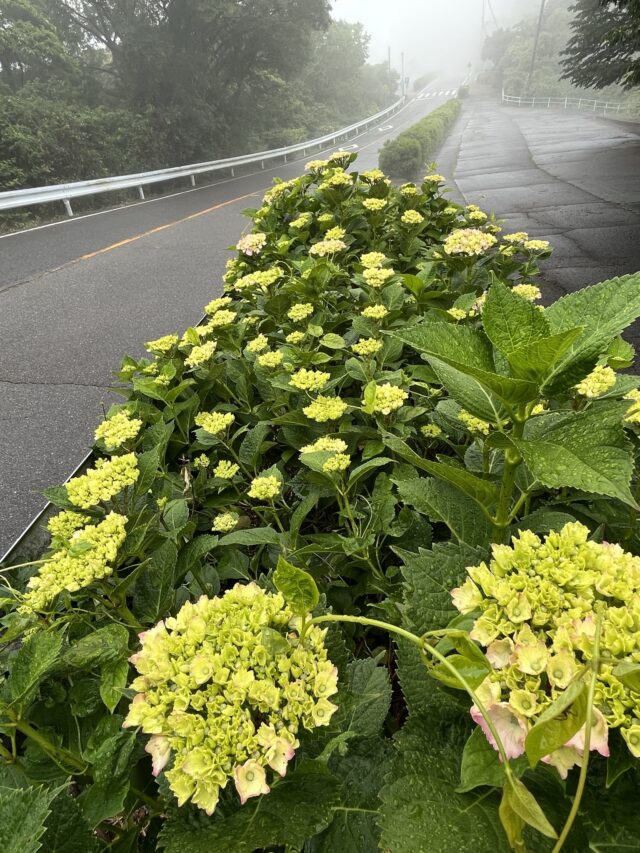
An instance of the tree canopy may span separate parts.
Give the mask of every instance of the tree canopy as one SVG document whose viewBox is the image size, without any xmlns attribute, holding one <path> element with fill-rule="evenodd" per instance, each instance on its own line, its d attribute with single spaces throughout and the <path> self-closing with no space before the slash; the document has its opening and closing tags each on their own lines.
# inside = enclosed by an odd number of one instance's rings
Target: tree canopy
<svg viewBox="0 0 640 853">
<path fill-rule="evenodd" d="M 5 188 L 45 182 L 80 179 L 128 170 L 152 169 L 292 143 L 351 122 L 388 104 L 395 95 L 398 78 L 383 65 L 367 65 L 368 37 L 360 25 L 330 20 L 330 0 L 0 0 L 0 185 Z"/>
<path fill-rule="evenodd" d="M 564 77 L 578 86 L 600 88 L 616 83 L 628 88 L 640 85 L 640 0 L 578 0 L 570 9 L 576 14 L 571 25 L 572 34 L 564 54 Z"/>
</svg>

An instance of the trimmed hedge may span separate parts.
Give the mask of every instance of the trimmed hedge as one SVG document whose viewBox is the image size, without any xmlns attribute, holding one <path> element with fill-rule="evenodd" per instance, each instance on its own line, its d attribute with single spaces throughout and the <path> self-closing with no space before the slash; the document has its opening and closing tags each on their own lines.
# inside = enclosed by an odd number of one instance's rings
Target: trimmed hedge
<svg viewBox="0 0 640 853">
<path fill-rule="evenodd" d="M 461 106 L 457 99 L 452 99 L 394 139 L 387 141 L 380 152 L 379 165 L 382 170 L 393 176 L 412 178 L 436 152 L 445 139 L 459 113 Z"/>
</svg>

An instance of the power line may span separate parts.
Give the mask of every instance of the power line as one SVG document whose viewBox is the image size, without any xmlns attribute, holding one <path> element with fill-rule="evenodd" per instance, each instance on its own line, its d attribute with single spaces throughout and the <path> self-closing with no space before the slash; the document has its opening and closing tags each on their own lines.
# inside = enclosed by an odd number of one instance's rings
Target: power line
<svg viewBox="0 0 640 853">
<path fill-rule="evenodd" d="M 529 71 L 525 87 L 525 94 L 529 93 L 532 78 L 535 66 L 540 36 L 543 20 L 546 2 L 546 0 L 541 0 L 540 10 L 534 42 Z"/>
</svg>

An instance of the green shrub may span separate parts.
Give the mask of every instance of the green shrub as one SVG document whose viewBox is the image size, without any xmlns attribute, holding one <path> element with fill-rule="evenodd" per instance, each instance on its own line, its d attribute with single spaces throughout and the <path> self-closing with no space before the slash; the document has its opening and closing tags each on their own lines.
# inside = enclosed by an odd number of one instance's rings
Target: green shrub
<svg viewBox="0 0 640 853">
<path fill-rule="evenodd" d="M 150 358 L 124 358 L 119 375 L 123 400 L 97 429 L 94 467 L 47 495 L 62 511 L 50 521 L 51 547 L 39 563 L 3 568 L 0 812 L 16 850 L 61 849 L 61 831 L 79 848 L 242 853 L 284 847 L 322 851 L 342 850 L 345 837 L 357 853 L 462 850 L 548 849 L 545 837 L 562 831 L 577 785 L 560 782 L 573 762 L 586 764 L 588 786 L 579 785 L 575 833 L 590 846 L 633 845 L 638 769 L 638 592 L 640 577 L 636 460 L 640 377 L 615 373 L 634 359 L 619 333 L 640 314 L 639 276 L 607 281 L 541 309 L 535 280 L 550 246 L 521 233 L 506 236 L 481 210 L 448 203 L 438 175 L 395 189 L 380 171 L 346 173 L 355 155 L 339 152 L 269 191 L 227 268 L 225 294 L 211 300 L 203 325 L 147 343 Z M 593 724 L 594 758 L 579 734 Z M 613 760 L 605 767 L 607 733 Z"/>
<path fill-rule="evenodd" d="M 395 138 L 386 142 L 380 152 L 379 160 L 380 168 L 393 176 L 411 178 L 432 158 L 444 141 L 460 110 L 459 100 L 452 99 L 416 124 Z"/>
</svg>

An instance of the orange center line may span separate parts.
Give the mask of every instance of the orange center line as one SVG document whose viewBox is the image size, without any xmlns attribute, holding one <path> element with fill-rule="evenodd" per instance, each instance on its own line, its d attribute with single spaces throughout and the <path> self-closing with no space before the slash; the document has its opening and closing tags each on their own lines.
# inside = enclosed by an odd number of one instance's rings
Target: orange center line
<svg viewBox="0 0 640 853">
<path fill-rule="evenodd" d="M 208 214 L 224 207 L 255 196 L 267 191 L 268 187 L 248 194 L 242 195 L 197 212 L 175 221 L 159 226 L 147 231 L 125 239 L 103 248 L 81 256 L 79 260 L 87 260 L 107 252 L 111 251 L 180 224 L 184 223 L 204 215 Z"/>
</svg>

